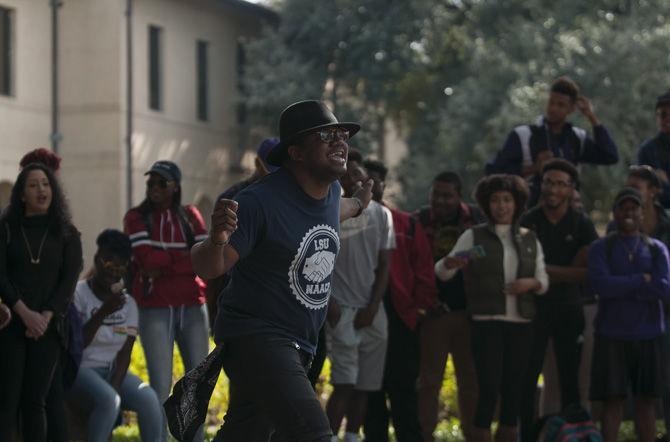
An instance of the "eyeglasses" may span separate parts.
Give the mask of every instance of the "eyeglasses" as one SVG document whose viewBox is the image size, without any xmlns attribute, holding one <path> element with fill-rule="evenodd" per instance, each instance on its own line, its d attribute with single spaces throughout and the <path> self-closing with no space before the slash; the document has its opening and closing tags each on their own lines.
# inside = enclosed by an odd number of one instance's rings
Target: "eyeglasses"
<svg viewBox="0 0 670 442">
<path fill-rule="evenodd" d="M 660 110 L 662 111 L 657 111 L 656 115 L 661 119 L 665 119 L 670 116 L 670 111 L 666 110 Z"/>
<path fill-rule="evenodd" d="M 169 181 L 161 178 L 162 179 L 151 179 L 147 180 L 146 184 L 147 188 L 151 188 L 155 186 L 158 186 L 163 189 L 167 188 Z"/>
<path fill-rule="evenodd" d="M 562 190 L 567 188 L 572 187 L 572 183 L 564 181 L 555 181 L 548 179 L 545 178 L 542 182 L 542 186 L 546 188 L 550 188 L 555 187 Z"/>
<path fill-rule="evenodd" d="M 331 143 L 337 141 L 347 141 L 349 138 L 349 131 L 341 128 L 327 128 L 325 129 L 321 129 L 316 132 L 322 142 L 327 143 Z"/>
</svg>

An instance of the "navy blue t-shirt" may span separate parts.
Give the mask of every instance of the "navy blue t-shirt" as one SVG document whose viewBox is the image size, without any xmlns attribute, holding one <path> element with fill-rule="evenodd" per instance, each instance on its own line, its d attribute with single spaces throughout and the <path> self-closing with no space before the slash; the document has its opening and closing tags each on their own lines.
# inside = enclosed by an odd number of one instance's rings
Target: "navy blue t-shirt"
<svg viewBox="0 0 670 442">
<path fill-rule="evenodd" d="M 231 272 L 231 281 L 219 298 L 214 339 L 219 342 L 236 337 L 265 334 L 279 335 L 292 339 L 304 350 L 314 354 L 320 329 L 325 319 L 330 291 L 332 273 L 339 248 L 339 207 L 341 188 L 338 182 L 331 184 L 327 197 L 318 201 L 306 194 L 289 171 L 282 168 L 243 190 L 235 198 L 238 203 L 238 228 L 231 237 L 230 244 L 239 253 L 239 260 Z"/>
</svg>

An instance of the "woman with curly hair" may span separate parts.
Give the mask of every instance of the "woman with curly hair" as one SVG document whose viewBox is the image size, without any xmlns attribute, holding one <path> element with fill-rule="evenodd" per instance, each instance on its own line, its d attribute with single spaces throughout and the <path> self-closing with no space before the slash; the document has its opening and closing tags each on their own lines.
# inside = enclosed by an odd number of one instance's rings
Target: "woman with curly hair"
<svg viewBox="0 0 670 442">
<path fill-rule="evenodd" d="M 62 324 L 82 266 L 82 252 L 79 232 L 72 224 L 68 208 L 60 186 L 52 171 L 42 164 L 33 163 L 25 166 L 18 176 L 11 195 L 10 204 L 0 218 L 0 292 L 13 313 L 11 323 L 0 332 L 0 346 L 3 356 L 0 362 L 0 441 L 11 440 L 17 428 L 17 418 L 20 407 L 22 412 L 24 440 L 39 442 L 47 439 L 45 399 L 51 383 L 63 343 L 67 337 Z"/>
<path fill-rule="evenodd" d="M 520 387 L 528 362 L 532 340 L 531 320 L 534 314 L 534 296 L 545 292 L 549 286 L 541 246 L 532 231 L 519 227 L 518 222 L 528 200 L 528 187 L 520 177 L 509 175 L 491 175 L 480 180 L 475 190 L 475 197 L 480 208 L 486 215 L 488 222 L 468 229 L 460 237 L 449 255 L 438 261 L 435 266 L 436 275 L 444 281 L 453 278 L 459 270 L 463 269 L 468 312 L 472 320 L 472 348 L 479 389 L 473 432 L 477 441 L 491 441 L 490 427 L 498 399 L 500 395 L 500 415 L 496 441 L 516 442 Z"/>
</svg>

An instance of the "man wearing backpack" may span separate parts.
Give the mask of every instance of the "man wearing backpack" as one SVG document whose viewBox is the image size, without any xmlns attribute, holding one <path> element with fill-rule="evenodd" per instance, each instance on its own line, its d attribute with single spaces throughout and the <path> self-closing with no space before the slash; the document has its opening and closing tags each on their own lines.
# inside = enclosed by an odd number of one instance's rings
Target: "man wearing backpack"
<svg viewBox="0 0 670 442">
<path fill-rule="evenodd" d="M 581 296 L 580 285 L 586 281 L 586 256 L 589 246 L 598 236 L 592 221 L 582 212 L 571 208 L 571 199 L 574 190 L 579 184 L 578 170 L 570 162 L 560 159 L 552 159 L 544 164 L 542 171 L 542 205 L 536 206 L 520 219 L 521 225 L 534 231 L 543 248 L 547 272 L 550 278 L 550 287 L 545 295 L 536 299 L 537 313 L 533 321 L 533 344 L 521 399 L 520 426 L 521 441 L 532 441 L 532 430 L 535 413 L 535 402 L 538 378 L 542 369 L 547 346 L 550 338 L 553 345 L 561 392 L 561 409 L 580 404 L 578 374 L 579 370 L 582 336 L 585 324 Z"/>
<path fill-rule="evenodd" d="M 584 163 L 608 165 L 617 163 L 619 157 L 617 147 L 606 128 L 600 122 L 593 110 L 590 101 L 580 93 L 576 84 L 569 77 L 559 77 L 551 86 L 544 116 L 539 117 L 535 124 L 517 126 L 508 136 L 503 146 L 486 166 L 486 174 L 501 173 L 520 175 L 531 183 L 531 197 L 529 202 L 531 208 L 538 199 L 540 191 L 540 176 L 543 162 L 552 157 L 562 158 L 574 164 Z M 593 128 L 593 139 L 588 135 L 587 131 L 570 123 L 566 120 L 577 108 L 589 121 Z"/>
<path fill-rule="evenodd" d="M 655 109 L 656 121 L 658 129 L 657 135 L 647 140 L 639 147 L 638 156 L 638 164 L 652 166 L 662 185 L 662 191 L 659 196 L 659 200 L 664 207 L 670 207 L 670 183 L 669 179 L 670 171 L 670 90 L 657 98 Z"/>
<path fill-rule="evenodd" d="M 433 433 L 438 422 L 439 404 L 439 394 L 442 384 L 447 360 L 450 354 L 456 374 L 459 416 L 465 441 L 474 440 L 472 429 L 477 397 L 477 382 L 471 348 L 471 322 L 467 314 L 463 275 L 460 271 L 453 279 L 446 281 L 436 280 L 438 294 L 433 305 L 429 308 L 419 327 L 420 343 L 420 370 L 417 385 L 418 409 L 424 442 L 432 442 L 434 438 Z M 459 175 L 448 170 L 439 174 L 433 179 L 429 196 L 429 206 L 423 208 L 415 214 L 424 229 L 432 249 L 433 259 L 437 261 L 449 253 L 462 233 L 469 228 L 483 221 L 483 217 L 478 208 L 463 201 L 462 196 L 462 182 Z"/>
<path fill-rule="evenodd" d="M 655 441 L 655 417 L 654 400 L 662 396 L 664 387 L 664 365 L 662 336 L 665 332 L 663 301 L 670 301 L 670 286 L 668 282 L 668 251 L 663 243 L 640 232 L 642 225 L 642 200 L 639 190 L 624 187 L 616 196 L 613 208 L 613 212 L 616 229 L 605 238 L 595 241 L 589 250 L 588 261 L 589 280 L 598 296 L 598 313 L 595 326 L 595 339 L 591 377 L 590 397 L 592 401 L 603 401 L 603 406 L 601 422 L 603 437 L 606 442 L 616 441 L 619 427 L 623 416 L 623 404 L 630 388 L 635 399 L 635 417 L 639 440 L 643 442 Z"/>
</svg>

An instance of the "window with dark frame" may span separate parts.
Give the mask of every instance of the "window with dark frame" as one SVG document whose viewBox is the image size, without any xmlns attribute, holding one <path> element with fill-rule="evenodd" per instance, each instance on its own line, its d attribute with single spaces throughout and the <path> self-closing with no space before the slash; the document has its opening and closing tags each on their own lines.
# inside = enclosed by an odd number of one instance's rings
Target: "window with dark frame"
<svg viewBox="0 0 670 442">
<path fill-rule="evenodd" d="M 149 109 L 160 111 L 163 107 L 162 88 L 162 47 L 163 31 L 161 27 L 150 25 L 148 29 L 148 65 L 149 97 Z"/>
<path fill-rule="evenodd" d="M 0 6 L 0 95 L 11 96 L 13 92 L 13 62 L 14 10 Z"/>
<path fill-rule="evenodd" d="M 209 92 L 208 81 L 208 55 L 209 43 L 198 39 L 196 47 L 196 59 L 197 81 L 197 118 L 201 121 L 208 121 L 209 117 L 209 103 L 208 96 Z"/>
</svg>

